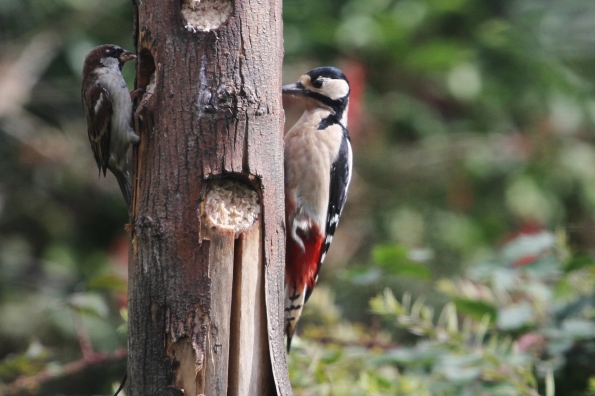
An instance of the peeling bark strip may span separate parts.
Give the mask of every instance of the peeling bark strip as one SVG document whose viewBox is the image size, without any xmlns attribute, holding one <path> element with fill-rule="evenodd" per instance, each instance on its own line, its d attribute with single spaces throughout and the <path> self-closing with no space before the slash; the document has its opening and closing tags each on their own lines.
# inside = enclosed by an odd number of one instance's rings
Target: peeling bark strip
<svg viewBox="0 0 595 396">
<path fill-rule="evenodd" d="M 135 127 L 142 140 L 135 150 L 135 190 L 131 216 L 132 250 L 129 271 L 129 395 L 291 395 L 283 342 L 284 251 L 284 217 L 281 85 L 282 29 L 280 0 L 257 1 L 243 0 L 133 0 L 135 11 L 135 40 L 138 57 L 136 82 Z"/>
</svg>

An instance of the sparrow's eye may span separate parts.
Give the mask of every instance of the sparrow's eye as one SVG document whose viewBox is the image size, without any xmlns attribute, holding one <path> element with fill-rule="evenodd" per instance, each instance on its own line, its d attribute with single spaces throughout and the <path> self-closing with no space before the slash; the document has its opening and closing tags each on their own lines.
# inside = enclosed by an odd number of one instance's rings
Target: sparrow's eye
<svg viewBox="0 0 595 396">
<path fill-rule="evenodd" d="M 315 88 L 321 88 L 323 84 L 323 81 L 321 80 L 316 80 L 312 82 L 312 86 Z"/>
<path fill-rule="evenodd" d="M 121 50 L 118 48 L 111 48 L 107 50 L 107 55 L 111 57 L 118 57 Z"/>
</svg>

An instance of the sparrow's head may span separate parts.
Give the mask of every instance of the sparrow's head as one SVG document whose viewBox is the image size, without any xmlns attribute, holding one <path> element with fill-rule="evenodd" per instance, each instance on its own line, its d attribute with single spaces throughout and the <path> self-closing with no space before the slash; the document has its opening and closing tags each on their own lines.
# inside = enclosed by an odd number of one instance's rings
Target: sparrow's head
<svg viewBox="0 0 595 396">
<path fill-rule="evenodd" d="M 332 67 L 319 67 L 308 72 L 300 77 L 296 83 L 283 86 L 282 93 L 311 99 L 318 105 L 322 107 L 328 107 L 336 113 L 342 113 L 348 103 L 350 88 L 349 83 L 344 73 L 339 69 Z"/>
<path fill-rule="evenodd" d="M 101 67 L 116 68 L 121 70 L 125 62 L 137 58 L 134 54 L 125 50 L 118 46 L 109 44 L 105 44 L 97 47 L 90 51 L 85 60 L 84 69 L 84 75 L 87 71 L 91 71 Z"/>
</svg>

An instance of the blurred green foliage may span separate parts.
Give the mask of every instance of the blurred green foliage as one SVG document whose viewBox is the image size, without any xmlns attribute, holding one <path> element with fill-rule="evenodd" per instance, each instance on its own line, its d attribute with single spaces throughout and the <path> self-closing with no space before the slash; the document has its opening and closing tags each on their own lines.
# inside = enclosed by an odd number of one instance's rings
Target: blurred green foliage
<svg viewBox="0 0 595 396">
<path fill-rule="evenodd" d="M 593 381 L 594 368 L 591 363 L 595 328 L 592 290 L 595 286 L 595 272 L 592 261 L 581 266 L 571 265 L 565 240 L 545 231 L 521 234 L 504 245 L 500 259 L 471 266 L 456 279 L 445 278 L 434 282 L 434 288 L 449 298 L 449 302 L 438 309 L 424 302 L 424 295 L 415 299 L 407 292 L 399 302 L 390 290 L 386 289 L 370 301 L 370 310 L 380 322 L 369 326 L 352 324 L 344 320 L 328 289 L 323 289 L 313 296 L 302 338 L 295 341 L 295 350 L 290 361 L 290 371 L 297 395 L 521 395 L 554 394 L 555 390 L 564 395 L 586 394 Z M 513 265 L 519 259 L 527 259 L 523 265 Z M 416 338 L 403 337 L 403 331 Z"/>
<path fill-rule="evenodd" d="M 347 206 L 317 288 L 305 311 L 289 361 L 293 385 L 297 395 L 398 395 L 553 394 L 574 395 L 595 394 L 594 310 L 595 150 L 592 142 L 595 121 L 594 68 L 595 3 L 581 0 L 340 0 L 284 1 L 285 83 L 293 82 L 306 70 L 328 63 L 342 68 L 351 81 L 350 128 L 355 154 L 355 172 Z M 81 356 L 85 339 L 95 351 L 109 352 L 125 346 L 126 212 L 114 178 L 98 178 L 88 143 L 80 96 L 80 74 L 84 55 L 95 45 L 111 42 L 132 49 L 132 7 L 129 1 L 37 0 L 1 0 L 0 15 L 0 389 L 22 375 L 31 376 L 43 370 L 56 372 Z M 40 394 L 81 394 L 110 393 L 121 377 L 125 364 L 121 359 L 27 389 Z M 293 102 L 285 103 L 288 125 L 303 110 Z M 132 87 L 133 67 L 126 66 L 125 76 Z"/>
</svg>

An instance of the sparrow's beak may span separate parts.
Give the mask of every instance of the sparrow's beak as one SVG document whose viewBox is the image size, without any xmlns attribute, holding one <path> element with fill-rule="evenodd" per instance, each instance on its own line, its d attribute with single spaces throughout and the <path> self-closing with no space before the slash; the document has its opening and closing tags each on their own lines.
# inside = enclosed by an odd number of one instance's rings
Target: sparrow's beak
<svg viewBox="0 0 595 396">
<path fill-rule="evenodd" d="M 124 63 L 133 59 L 136 59 L 136 55 L 135 55 L 131 52 L 125 50 L 119 57 L 119 60 Z"/>
<path fill-rule="evenodd" d="M 282 87 L 282 94 L 292 95 L 297 96 L 304 96 L 309 92 L 300 81 L 296 83 L 283 86 Z"/>
</svg>

